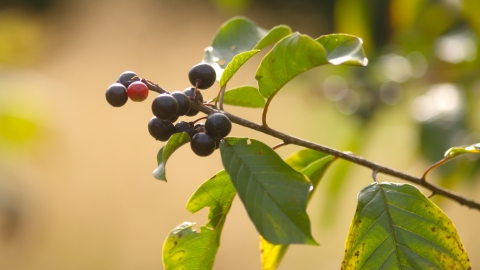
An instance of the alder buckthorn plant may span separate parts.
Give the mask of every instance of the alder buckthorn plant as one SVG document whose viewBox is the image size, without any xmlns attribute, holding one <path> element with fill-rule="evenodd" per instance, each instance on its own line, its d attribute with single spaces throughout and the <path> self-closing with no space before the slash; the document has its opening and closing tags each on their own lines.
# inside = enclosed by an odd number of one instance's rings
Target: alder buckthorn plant
<svg viewBox="0 0 480 270">
<path fill-rule="evenodd" d="M 209 207 L 208 222 L 198 232 L 192 229 L 194 222 L 182 222 L 167 235 L 163 245 L 162 256 L 164 269 L 212 269 L 221 240 L 222 231 L 234 198 L 238 195 L 259 235 L 261 265 L 259 269 L 277 269 L 291 244 L 319 245 L 319 240 L 311 235 L 311 223 L 306 207 L 325 173 L 336 160 L 341 159 L 372 170 L 372 180 L 358 193 L 356 210 L 346 237 L 343 261 L 338 262 L 339 269 L 471 269 L 470 260 L 452 221 L 430 198 L 434 195 L 444 197 L 476 210 L 480 210 L 480 203 L 427 181 L 428 172 L 460 155 L 480 153 L 480 144 L 451 147 L 438 162 L 427 168 L 422 176 L 415 176 L 374 162 L 350 152 L 341 151 L 278 131 L 267 124 L 268 108 L 273 98 L 292 79 L 310 69 L 324 65 L 352 65 L 367 68 L 368 61 L 363 49 L 361 38 L 346 34 L 331 34 L 314 38 L 291 30 L 289 26 L 279 25 L 268 30 L 243 17 L 234 17 L 221 26 L 204 52 L 203 61 L 193 66 L 188 72 L 189 86 L 183 91 L 168 92 L 157 84 L 130 71 L 123 72 L 106 91 L 107 102 L 114 107 L 124 106 L 128 99 L 139 102 L 145 100 L 150 90 L 159 94 L 151 104 L 153 116 L 148 122 L 148 130 L 153 139 L 163 142 L 157 156 L 158 167 L 153 170 L 154 178 L 166 182 L 166 163 L 175 150 L 188 143 L 194 154 L 206 158 L 217 151 L 220 155 L 224 170 L 219 171 L 197 189 L 187 203 L 186 209 L 193 213 Z M 250 57 L 270 47 L 260 62 L 255 75 L 257 86 L 227 87 L 228 82 Z M 277 138 L 280 143 L 273 147 L 253 138 L 231 136 L 232 125 L 240 125 Z M 225 105 L 264 109 L 261 123 L 252 122 L 229 112 Z M 286 145 L 296 145 L 304 148 L 284 159 L 275 152 L 277 148 Z M 219 93 L 205 102 L 200 90 L 216 87 Z M 387 175 L 409 183 L 379 182 L 379 174 Z M 416 187 L 421 187 L 431 192 L 431 196 L 426 196 Z"/>
</svg>

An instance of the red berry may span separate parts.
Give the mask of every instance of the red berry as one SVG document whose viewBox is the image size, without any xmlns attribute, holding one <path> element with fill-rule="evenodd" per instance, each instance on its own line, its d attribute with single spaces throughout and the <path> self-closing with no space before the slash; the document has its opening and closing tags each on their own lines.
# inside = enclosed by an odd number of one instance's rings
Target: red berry
<svg viewBox="0 0 480 270">
<path fill-rule="evenodd" d="M 129 98 L 133 101 L 138 102 L 144 101 L 148 96 L 149 91 L 147 85 L 142 82 L 138 81 L 135 81 L 130 84 L 127 89 L 127 93 Z"/>
</svg>

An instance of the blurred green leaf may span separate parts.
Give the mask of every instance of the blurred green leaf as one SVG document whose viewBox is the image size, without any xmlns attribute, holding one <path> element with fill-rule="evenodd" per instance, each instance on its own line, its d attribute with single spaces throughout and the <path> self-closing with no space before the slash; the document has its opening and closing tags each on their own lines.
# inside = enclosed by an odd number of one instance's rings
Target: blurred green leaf
<svg viewBox="0 0 480 270">
<path fill-rule="evenodd" d="M 311 235 L 309 218 L 306 212 L 306 205 L 311 185 L 306 177 L 294 170 L 280 158 L 276 152 L 266 145 L 256 140 L 244 138 L 234 138 L 230 137 L 221 142 L 220 148 L 223 164 L 237 190 L 238 194 L 257 230 L 265 239 L 274 244 L 281 244 L 302 243 L 318 245 Z"/>
<path fill-rule="evenodd" d="M 321 43 L 324 47 L 327 53 L 327 58 L 330 64 L 336 65 L 343 64 L 356 65 L 361 66 L 365 66 L 368 64 L 368 60 L 365 54 L 362 46 L 363 40 L 355 36 L 344 34 L 331 34 L 329 35 L 325 35 L 320 37 L 316 40 Z"/>
<path fill-rule="evenodd" d="M 277 245 L 269 242 L 260 236 L 261 257 L 262 267 L 263 270 L 275 270 L 283 258 L 289 246 L 290 245 Z M 311 162 L 299 171 L 310 179 L 313 186 L 313 190 L 310 194 L 309 199 L 318 185 L 325 172 L 336 158 L 332 156 L 323 154 L 316 160 Z M 320 152 L 308 149 L 303 149 L 291 156 L 289 160 L 290 160 L 296 163 L 300 163 L 299 157 L 304 155 L 305 159 L 303 163 L 307 163 L 315 154 Z M 311 151 L 304 151 L 309 150 Z"/>
<path fill-rule="evenodd" d="M 336 157 L 328 155 L 328 156 L 319 159 L 313 162 L 300 171 L 302 172 L 301 173 L 307 176 L 310 180 L 314 188 L 313 190 L 315 190 L 324 174 L 326 171 L 330 166 L 336 159 Z M 312 196 L 313 192 L 310 192 L 310 197 Z"/>
<path fill-rule="evenodd" d="M 227 66 L 222 74 L 220 81 L 220 87 L 222 87 L 226 85 L 226 84 L 231 78 L 238 70 L 241 66 L 253 56 L 261 50 L 251 50 L 249 51 L 248 51 L 237 54 Z"/>
<path fill-rule="evenodd" d="M 460 155 L 471 153 L 479 154 L 480 152 L 480 143 L 479 143 L 468 146 L 465 146 L 453 147 L 449 149 L 445 152 L 444 157 L 448 158 L 452 158 L 456 157 Z"/>
<path fill-rule="evenodd" d="M 286 159 L 285 160 L 286 163 L 299 172 L 313 162 L 322 158 L 328 156 L 327 154 L 314 150 L 306 148 L 299 151 L 293 154 Z"/>
<path fill-rule="evenodd" d="M 153 175 L 156 179 L 160 180 L 167 181 L 166 176 L 166 163 L 175 150 L 176 150 L 186 143 L 190 142 L 190 137 L 186 132 L 177 133 L 173 134 L 167 142 L 165 146 L 160 149 L 157 155 L 157 161 L 158 167 L 153 171 Z"/>
<path fill-rule="evenodd" d="M 201 227 L 199 233 L 191 229 L 194 223 L 186 222 L 178 226 L 170 233 L 163 246 L 162 255 L 165 270 L 172 269 L 198 269 L 205 270 L 212 269 L 214 262 L 216 253 L 220 245 L 220 237 L 226 217 L 229 211 L 236 192 L 227 173 L 223 169 L 213 177 L 202 184 L 191 197 L 187 204 L 187 208 L 191 213 L 195 213 L 207 206 L 210 208 L 208 217 L 209 221 L 206 225 Z"/>
<path fill-rule="evenodd" d="M 470 269 L 470 262 L 454 226 L 449 218 L 432 202 L 411 185 L 390 183 L 373 183 L 362 190 L 358 196 L 358 206 L 350 227 L 346 243 L 344 260 L 341 269 Z"/>
<path fill-rule="evenodd" d="M 227 104 L 237 106 L 253 108 L 263 108 L 265 105 L 265 100 L 258 91 L 258 89 L 252 86 L 244 86 L 240 87 L 234 88 L 225 92 L 224 97 L 224 104 Z"/>
<path fill-rule="evenodd" d="M 0 139 L 8 143 L 13 143 L 20 144 L 28 142 L 35 138 L 38 133 L 38 124 L 34 122 L 34 119 L 29 119 L 20 115 L 16 115 L 15 112 L 0 112 Z"/>
</svg>

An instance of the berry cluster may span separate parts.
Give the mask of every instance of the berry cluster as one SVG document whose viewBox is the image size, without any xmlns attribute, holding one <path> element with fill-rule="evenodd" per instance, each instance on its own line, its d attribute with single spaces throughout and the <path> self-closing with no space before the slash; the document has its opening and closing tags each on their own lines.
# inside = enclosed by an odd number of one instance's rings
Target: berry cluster
<svg viewBox="0 0 480 270">
<path fill-rule="evenodd" d="M 148 96 L 149 90 L 155 91 L 161 93 L 153 100 L 151 108 L 154 116 L 150 120 L 148 124 L 148 129 L 151 136 L 160 141 L 167 141 L 174 133 L 185 132 L 189 134 L 191 139 L 191 147 L 194 153 L 200 156 L 207 156 L 214 152 L 218 147 L 220 140 L 229 134 L 232 126 L 228 117 L 221 113 L 216 113 L 209 115 L 206 119 L 205 124 L 201 123 L 180 121 L 174 125 L 175 121 L 181 116 L 195 116 L 200 111 L 190 108 L 190 101 L 198 101 L 203 103 L 203 95 L 196 89 L 206 89 L 212 86 L 216 79 L 216 74 L 213 67 L 205 63 L 200 63 L 191 68 L 188 75 L 189 80 L 194 87 L 188 87 L 183 91 L 167 92 L 157 85 L 145 79 L 141 79 L 133 71 L 126 71 L 119 76 L 116 82 L 108 87 L 106 91 L 106 98 L 108 103 L 115 107 L 121 107 L 130 99 L 137 102 L 144 101 Z"/>
</svg>

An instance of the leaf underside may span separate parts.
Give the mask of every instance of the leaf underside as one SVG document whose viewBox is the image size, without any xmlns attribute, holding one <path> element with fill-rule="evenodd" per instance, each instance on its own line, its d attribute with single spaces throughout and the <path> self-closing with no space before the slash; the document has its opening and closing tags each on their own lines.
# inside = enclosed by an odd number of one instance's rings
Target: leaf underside
<svg viewBox="0 0 480 270">
<path fill-rule="evenodd" d="M 266 145 L 256 140 L 244 138 L 230 138 L 221 143 L 220 148 L 224 168 L 229 174 L 238 194 L 258 232 L 268 241 L 275 244 L 282 244 L 301 243 L 317 245 L 310 232 L 310 222 L 306 210 L 306 205 L 311 185 L 306 177 L 294 170 L 280 158 L 276 152 Z"/>
<path fill-rule="evenodd" d="M 323 45 L 327 53 L 327 58 L 330 64 L 336 65 L 343 64 L 362 66 L 366 66 L 368 64 L 368 60 L 365 55 L 362 45 L 363 43 L 362 39 L 352 35 L 344 34 L 328 34 L 330 35 L 325 35 L 318 38 L 316 40 Z"/>
<path fill-rule="evenodd" d="M 179 148 L 186 143 L 190 142 L 190 136 L 184 132 L 176 133 L 171 136 L 167 142 L 165 146 L 160 149 L 157 155 L 157 161 L 158 167 L 153 171 L 153 175 L 156 179 L 160 180 L 167 181 L 166 176 L 166 163 L 171 155 Z"/>
<path fill-rule="evenodd" d="M 265 105 L 265 99 L 260 94 L 257 88 L 250 86 L 243 86 L 235 88 L 229 90 L 224 93 L 224 104 L 228 104 L 230 105 L 243 107 L 254 108 L 263 108 Z"/>
<path fill-rule="evenodd" d="M 291 33 L 289 26 L 280 25 L 268 30 L 259 27 L 252 21 L 244 17 L 234 17 L 223 24 L 214 36 L 211 46 L 207 47 L 205 50 L 203 61 L 210 64 L 215 68 L 217 75 L 217 81 L 220 81 L 224 70 L 234 57 L 240 53 L 250 51 L 254 49 L 259 50 L 277 41 Z"/>
<path fill-rule="evenodd" d="M 210 208 L 208 219 L 208 223 L 200 228 L 200 232 L 196 232 L 192 228 L 195 223 L 185 222 L 176 227 L 169 235 L 165 241 L 163 246 L 162 253 L 163 262 L 165 270 L 178 269 L 189 269 L 208 270 L 212 269 L 217 251 L 220 245 L 220 238 L 225 220 L 236 192 L 226 172 L 222 170 L 212 178 L 203 183 L 191 197 L 187 204 L 187 210 L 194 213 L 206 207 Z"/>
<path fill-rule="evenodd" d="M 223 72 L 221 76 L 220 83 L 220 87 L 222 87 L 226 85 L 226 84 L 240 68 L 240 67 L 252 57 L 260 51 L 258 50 L 252 50 L 244 52 L 238 54 L 234 56 L 232 60 L 227 66 Z"/>
<path fill-rule="evenodd" d="M 351 224 L 346 243 L 345 254 L 341 269 L 470 269 L 470 262 L 454 226 L 448 217 L 432 202 L 411 185 L 404 184 L 386 183 L 378 184 L 374 183 L 365 188 L 359 193 L 357 210 Z"/>
</svg>

